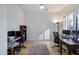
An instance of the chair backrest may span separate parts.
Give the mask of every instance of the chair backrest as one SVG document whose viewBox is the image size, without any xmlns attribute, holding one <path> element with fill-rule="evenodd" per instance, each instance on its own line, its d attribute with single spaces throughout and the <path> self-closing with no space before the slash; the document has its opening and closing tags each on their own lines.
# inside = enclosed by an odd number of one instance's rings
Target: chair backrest
<svg viewBox="0 0 79 59">
<path fill-rule="evenodd" d="M 54 36 L 54 43 L 59 43 L 60 38 L 59 37 L 59 33 L 57 32 L 53 32 Z"/>
</svg>

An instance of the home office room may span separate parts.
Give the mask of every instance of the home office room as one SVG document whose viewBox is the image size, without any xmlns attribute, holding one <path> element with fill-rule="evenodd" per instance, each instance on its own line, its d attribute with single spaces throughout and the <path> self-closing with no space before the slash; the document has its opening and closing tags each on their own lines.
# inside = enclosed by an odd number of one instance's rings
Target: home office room
<svg viewBox="0 0 79 59">
<path fill-rule="evenodd" d="M 39 3 L 37 4 L 0 4 L 0 27 L 1 25 L 0 34 L 0 38 L 1 36 L 0 43 L 0 55 L 16 55 L 14 56 L 19 55 L 79 55 L 79 4 L 49 4 Z"/>
</svg>

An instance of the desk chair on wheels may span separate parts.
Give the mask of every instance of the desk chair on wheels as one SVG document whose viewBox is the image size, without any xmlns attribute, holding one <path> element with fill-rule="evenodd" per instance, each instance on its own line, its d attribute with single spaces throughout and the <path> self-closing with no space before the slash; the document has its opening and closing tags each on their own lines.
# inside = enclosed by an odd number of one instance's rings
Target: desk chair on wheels
<svg viewBox="0 0 79 59">
<path fill-rule="evenodd" d="M 57 32 L 53 32 L 54 36 L 54 43 L 58 44 L 56 45 L 55 45 L 51 48 L 58 47 L 59 49 L 60 45 L 60 42 L 59 33 Z M 63 47 L 62 49 L 65 51 L 65 49 Z M 59 53 L 59 50 L 58 51 Z"/>
</svg>

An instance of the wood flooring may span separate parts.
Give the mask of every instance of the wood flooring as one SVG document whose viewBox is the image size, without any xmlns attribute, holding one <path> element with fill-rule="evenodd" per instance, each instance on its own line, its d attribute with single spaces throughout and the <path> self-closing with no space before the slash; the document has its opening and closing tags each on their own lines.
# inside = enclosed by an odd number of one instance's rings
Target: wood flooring
<svg viewBox="0 0 79 59">
<path fill-rule="evenodd" d="M 46 40 L 48 41 L 38 40 L 29 40 L 31 41 L 26 41 L 24 44 L 26 48 L 21 48 L 21 53 L 20 51 L 19 55 L 28 55 L 29 51 L 31 48 L 33 44 L 46 44 L 49 50 L 51 56 L 52 55 L 60 55 L 60 53 L 58 51 L 58 47 L 51 48 L 55 45 L 57 44 L 53 43 L 53 41 L 50 41 Z M 68 53 L 67 48 L 64 46 L 63 46 L 66 50 L 67 51 L 63 51 L 63 55 L 67 55 Z"/>
</svg>

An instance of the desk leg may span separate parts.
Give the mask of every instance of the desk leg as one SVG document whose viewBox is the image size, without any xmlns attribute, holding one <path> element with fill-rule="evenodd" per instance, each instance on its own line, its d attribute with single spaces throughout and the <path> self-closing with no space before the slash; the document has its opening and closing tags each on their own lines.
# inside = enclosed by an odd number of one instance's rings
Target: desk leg
<svg viewBox="0 0 79 59">
<path fill-rule="evenodd" d="M 62 43 L 60 43 L 60 55 L 62 55 Z"/>
<path fill-rule="evenodd" d="M 71 55 L 71 47 L 68 47 L 68 55 Z"/>
</svg>

